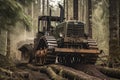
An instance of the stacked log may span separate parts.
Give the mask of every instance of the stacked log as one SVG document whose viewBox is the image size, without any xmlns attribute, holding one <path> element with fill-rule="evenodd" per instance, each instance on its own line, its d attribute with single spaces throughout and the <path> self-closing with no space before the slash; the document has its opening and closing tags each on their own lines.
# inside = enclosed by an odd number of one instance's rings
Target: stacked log
<svg viewBox="0 0 120 80">
<path fill-rule="evenodd" d="M 60 65 L 52 65 L 54 64 L 50 65 L 38 67 L 32 65 L 28 65 L 28 68 L 34 70 L 39 71 L 43 73 L 45 73 L 53 80 L 59 80 L 57 79 L 64 80 L 68 80 L 66 79 L 71 80 L 103 80 L 93 76 L 91 76 L 81 71 L 78 71 L 72 68 L 67 67 Z"/>
<path fill-rule="evenodd" d="M 49 79 L 56 80 L 58 79 L 63 80 L 68 80 L 58 75 L 53 71 L 51 67 L 45 66 L 41 66 L 39 67 L 38 65 L 38 67 L 28 64 L 27 67 L 32 70 L 37 71 L 39 71 L 46 74 L 51 78 Z"/>
<path fill-rule="evenodd" d="M 89 70 L 92 66 L 87 65 L 88 66 L 83 67 L 86 69 L 85 73 L 83 70 L 73 69 L 75 68 L 67 67 L 62 65 L 58 65 L 54 64 L 41 66 L 36 66 L 29 64 L 28 63 L 25 67 L 28 69 L 35 71 L 36 71 L 47 74 L 47 77 L 48 75 L 50 79 L 55 80 L 59 80 L 57 79 L 62 80 L 102 80 L 106 79 L 105 80 L 109 80 L 109 78 L 107 76 L 114 78 L 120 79 L 120 70 L 112 68 L 105 67 L 99 66 L 93 66 L 94 69 L 92 69 L 93 70 L 93 73 L 91 73 L 91 70 Z M 97 76 L 99 73 L 97 72 L 100 72 L 99 71 L 103 73 L 99 74 L 104 77 L 102 77 Z M 96 75 L 92 74 L 95 72 Z M 89 72 L 87 74 L 86 71 L 87 71 Z M 106 78 L 105 77 L 106 75 Z"/>
</svg>

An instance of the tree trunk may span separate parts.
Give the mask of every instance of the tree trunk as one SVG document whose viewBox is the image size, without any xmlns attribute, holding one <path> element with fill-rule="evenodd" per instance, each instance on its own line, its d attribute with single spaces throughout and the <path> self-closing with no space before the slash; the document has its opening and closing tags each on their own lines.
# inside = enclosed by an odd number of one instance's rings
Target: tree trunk
<svg viewBox="0 0 120 80">
<path fill-rule="evenodd" d="M 10 57 L 10 31 L 7 31 L 7 53 L 6 55 L 9 59 Z"/>
<path fill-rule="evenodd" d="M 74 20 L 78 20 L 78 0 L 73 0 L 73 16 Z"/>
<path fill-rule="evenodd" d="M 88 31 L 89 37 L 92 37 L 92 21 L 91 23 L 92 15 L 92 5 L 91 0 L 87 0 L 87 6 L 88 4 L 87 8 L 88 6 L 88 12 L 87 10 L 88 14 L 87 16 L 88 18 L 87 17 L 88 23 L 87 21 L 88 25 L 87 23 L 88 27 Z"/>
<path fill-rule="evenodd" d="M 32 10 L 31 8 L 32 12 L 31 14 L 32 20 L 32 34 L 31 35 L 35 34 L 34 33 L 34 3 L 32 3 L 31 6 Z"/>
<path fill-rule="evenodd" d="M 97 67 L 98 71 L 99 70 L 104 74 L 110 77 L 116 78 L 120 79 L 120 70 L 118 69 L 111 68 L 105 67 Z"/>
<path fill-rule="evenodd" d="M 47 15 L 49 15 L 49 0 L 47 0 Z"/>
<path fill-rule="evenodd" d="M 120 5 L 119 7 L 120 3 L 120 1 L 118 0 L 117 1 L 117 37 L 118 41 L 117 39 L 118 45 L 119 47 L 120 45 L 120 33 L 119 35 L 120 31 L 120 22 L 119 24 L 120 20 L 119 22 L 120 16 L 120 12 L 119 14 L 120 10 L 119 12 L 120 8 L 119 9 Z"/>
<path fill-rule="evenodd" d="M 65 0 L 66 7 L 65 5 L 66 13 L 65 12 L 66 15 L 66 20 L 68 20 L 68 0 Z"/>
</svg>

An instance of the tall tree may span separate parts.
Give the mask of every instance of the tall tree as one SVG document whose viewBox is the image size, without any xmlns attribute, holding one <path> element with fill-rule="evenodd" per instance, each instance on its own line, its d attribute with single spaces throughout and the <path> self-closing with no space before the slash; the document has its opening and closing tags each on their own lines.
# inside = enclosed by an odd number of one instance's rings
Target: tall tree
<svg viewBox="0 0 120 80">
<path fill-rule="evenodd" d="M 78 0 L 73 0 L 73 18 L 76 20 L 78 20 Z"/>
<path fill-rule="evenodd" d="M 27 16 L 25 14 L 22 8 L 22 5 L 19 5 L 23 3 L 24 6 L 26 4 L 22 2 L 24 1 L 24 2 L 27 2 L 27 1 L 30 2 L 27 0 L 25 1 L 25 0 L 15 0 L 17 1 L 13 0 L 0 0 L 0 26 L 1 24 L 0 29 L 8 30 L 10 27 L 10 26 L 14 26 L 17 21 L 20 21 L 24 23 L 29 30 L 28 26 L 30 26 L 30 23 Z"/>
<path fill-rule="evenodd" d="M 22 8 L 22 6 L 26 6 L 29 1 L 30 4 L 31 0 L 0 0 L 0 23 L 1 27 L 0 25 L 0 30 L 4 30 L 7 31 L 7 35 L 8 33 L 7 38 L 7 54 L 9 57 L 10 49 L 10 32 L 14 27 L 17 21 L 19 21 L 25 24 L 27 26 L 25 26 L 27 30 L 30 30 L 30 26 L 29 28 L 30 24 L 28 17 L 29 16 L 26 16 Z M 22 4 L 24 5 L 21 5 Z"/>
<path fill-rule="evenodd" d="M 98 44 L 99 49 L 104 51 L 105 54 L 101 54 L 100 56 L 104 61 L 104 63 L 107 59 L 107 57 L 103 57 L 101 56 L 106 56 L 104 55 L 108 56 L 109 54 L 109 0 L 91 0 L 92 2 L 92 6 L 91 4 L 92 10 L 92 36 L 95 40 L 96 38 L 96 40 Z"/>
</svg>

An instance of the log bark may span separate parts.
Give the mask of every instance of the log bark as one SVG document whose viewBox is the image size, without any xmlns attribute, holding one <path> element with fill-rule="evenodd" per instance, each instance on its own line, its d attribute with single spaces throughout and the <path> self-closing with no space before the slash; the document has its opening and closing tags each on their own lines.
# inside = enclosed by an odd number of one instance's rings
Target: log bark
<svg viewBox="0 0 120 80">
<path fill-rule="evenodd" d="M 105 67 L 97 67 L 98 71 L 99 70 L 104 74 L 110 77 L 116 78 L 120 79 L 120 70 L 118 69 L 111 68 Z"/>
<path fill-rule="evenodd" d="M 12 76 L 13 74 L 13 72 L 9 70 L 2 68 L 0 68 L 0 73 L 3 73 L 9 76 Z"/>
<path fill-rule="evenodd" d="M 34 66 L 30 64 L 27 64 L 27 68 L 34 71 L 39 71 L 47 67 L 45 66 Z"/>
<path fill-rule="evenodd" d="M 13 80 L 14 72 L 10 71 L 11 70 L 5 69 L 0 67 L 0 80 Z"/>
<path fill-rule="evenodd" d="M 44 68 L 40 71 L 45 71 L 43 72 L 47 73 L 48 76 L 53 80 L 59 80 L 57 79 L 62 80 L 68 80 L 56 74 L 52 69 L 53 68 L 48 67 L 46 68 Z"/>
<path fill-rule="evenodd" d="M 81 71 L 78 71 L 72 68 L 63 66 L 61 65 L 55 65 L 51 64 L 53 65 L 43 66 L 39 66 L 37 67 L 30 64 L 28 64 L 27 67 L 32 70 L 37 71 L 41 71 L 47 74 L 51 79 L 56 80 L 58 79 L 63 80 L 69 79 L 70 80 L 103 80 L 97 77 L 91 76 Z M 102 67 L 98 66 L 100 67 L 96 67 L 99 71 L 108 76 L 111 77 L 120 79 L 120 70 L 119 69 L 115 69 L 106 67 Z"/>
<path fill-rule="evenodd" d="M 97 69 L 96 70 L 96 66 L 95 65 L 87 64 L 80 64 L 71 66 L 73 68 L 77 70 L 82 71 L 88 74 L 89 75 L 97 77 L 103 80 L 109 80 L 109 79 L 106 75 L 102 73 Z"/>
<path fill-rule="evenodd" d="M 46 74 L 53 80 L 59 80 L 57 79 L 62 80 L 68 80 L 56 74 L 52 69 L 53 68 L 51 68 L 47 66 L 39 66 L 41 67 L 37 66 L 39 67 L 35 66 L 34 66 L 30 64 L 28 64 L 27 67 L 32 70 L 37 71 L 39 71 Z"/>
<path fill-rule="evenodd" d="M 83 72 L 75 70 L 72 68 L 67 67 L 59 65 L 50 65 L 50 67 L 58 73 L 59 73 L 63 76 L 67 76 L 68 79 L 73 80 L 102 80 L 96 77 L 91 76 Z"/>
<path fill-rule="evenodd" d="M 30 77 L 29 72 L 25 71 L 18 71 L 14 73 L 15 75 L 21 78 L 25 79 L 29 79 L 29 75 Z"/>
</svg>

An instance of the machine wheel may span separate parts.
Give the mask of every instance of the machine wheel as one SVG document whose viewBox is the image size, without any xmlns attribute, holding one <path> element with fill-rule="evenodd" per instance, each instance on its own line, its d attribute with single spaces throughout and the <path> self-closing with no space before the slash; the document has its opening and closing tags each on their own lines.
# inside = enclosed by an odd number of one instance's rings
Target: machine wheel
<svg viewBox="0 0 120 80">
<path fill-rule="evenodd" d="M 83 61 L 87 64 L 95 64 L 97 60 L 98 56 L 99 55 L 96 55 L 92 54 L 94 55 L 90 54 L 86 56 L 85 57 L 85 61 Z"/>
<path fill-rule="evenodd" d="M 44 36 L 40 38 L 38 46 L 40 48 L 36 52 L 36 62 L 39 63 L 40 65 L 44 65 L 44 64 L 52 64 L 52 63 L 55 63 L 56 60 L 56 54 L 55 54 L 54 49 L 55 47 L 57 47 L 57 42 L 56 39 L 53 36 Z M 38 53 L 37 52 L 38 51 Z M 38 55 L 37 55 L 38 54 Z"/>
<path fill-rule="evenodd" d="M 58 58 L 58 62 L 61 64 L 68 65 L 80 63 L 81 59 L 80 61 L 81 57 L 82 56 L 74 55 L 76 54 L 73 55 L 70 54 L 66 55 L 59 55 Z"/>
<path fill-rule="evenodd" d="M 77 64 L 81 63 L 79 64 L 95 64 L 97 60 L 98 56 L 98 54 L 91 54 L 93 53 L 89 54 L 79 54 L 79 55 L 76 53 L 73 54 L 69 53 L 71 54 L 65 53 L 61 55 L 58 55 L 58 62 L 61 64 L 68 65 Z M 88 45 L 87 49 L 93 49 L 98 50 L 98 47 L 96 41 L 92 39 L 88 39 Z"/>
</svg>

